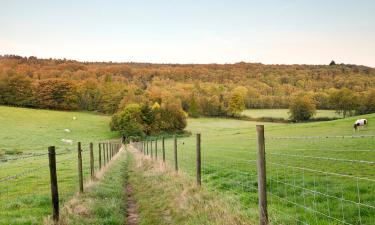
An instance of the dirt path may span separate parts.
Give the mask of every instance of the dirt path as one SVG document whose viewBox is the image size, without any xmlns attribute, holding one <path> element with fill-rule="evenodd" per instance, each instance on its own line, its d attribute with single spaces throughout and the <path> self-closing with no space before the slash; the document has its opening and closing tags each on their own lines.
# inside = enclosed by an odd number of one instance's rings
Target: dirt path
<svg viewBox="0 0 375 225">
<path fill-rule="evenodd" d="M 139 218 L 136 201 L 135 200 L 133 196 L 133 192 L 132 188 L 130 184 L 127 184 L 126 188 L 127 194 L 127 225 L 138 225 Z"/>
</svg>

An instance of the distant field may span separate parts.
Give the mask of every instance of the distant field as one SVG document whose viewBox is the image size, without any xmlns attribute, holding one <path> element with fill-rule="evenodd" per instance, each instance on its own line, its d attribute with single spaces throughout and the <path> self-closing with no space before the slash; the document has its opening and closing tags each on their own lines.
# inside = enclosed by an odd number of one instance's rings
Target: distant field
<svg viewBox="0 0 375 225">
<path fill-rule="evenodd" d="M 352 124 L 356 117 L 332 121 L 295 124 L 262 123 L 265 127 L 267 160 L 267 179 L 270 217 L 274 224 L 340 224 L 344 222 L 348 224 L 375 224 L 375 138 L 371 137 L 353 138 L 341 136 L 364 135 L 375 135 L 375 114 L 365 116 L 369 121 L 370 126 L 358 132 L 353 131 Z M 251 221 L 257 224 L 257 207 L 256 134 L 255 125 L 260 123 L 256 122 L 210 118 L 189 119 L 187 129 L 192 131 L 194 136 L 178 139 L 179 167 L 189 175 L 194 176 L 195 170 L 195 134 L 199 132 L 202 136 L 202 172 L 203 186 L 219 192 L 218 194 L 230 196 L 241 205 L 238 209 Z M 169 139 L 166 141 L 167 159 L 173 167 L 173 141 Z"/>
<path fill-rule="evenodd" d="M 109 126 L 110 116 L 95 115 L 90 113 L 78 112 L 70 112 L 30 109 L 10 107 L 0 106 L 0 122 L 1 126 L 0 133 L 0 151 L 17 151 L 28 152 L 38 150 L 46 150 L 48 146 L 53 145 L 60 147 L 69 147 L 69 145 L 64 144 L 61 139 L 70 139 L 74 141 L 75 147 L 78 140 L 86 144 L 90 141 L 115 137 L 115 133 L 110 132 Z M 68 128 L 71 132 L 63 131 Z M 76 116 L 76 120 L 72 119 Z"/>
<path fill-rule="evenodd" d="M 52 145 L 56 146 L 57 158 L 57 168 L 60 197 L 62 202 L 68 199 L 78 190 L 77 161 L 77 141 L 82 141 L 83 157 L 83 168 L 85 180 L 89 177 L 89 142 L 94 142 L 94 149 L 95 167 L 98 168 L 98 142 L 116 137 L 116 133 L 110 132 L 108 124 L 111 117 L 79 112 L 67 112 L 43 110 L 17 108 L 0 106 L 0 179 L 0 224 L 40 224 L 44 217 L 51 214 L 49 174 L 47 148 Z M 65 144 L 60 139 L 70 139 L 74 141 L 73 145 Z M 63 129 L 71 129 L 69 133 Z"/>
<path fill-rule="evenodd" d="M 289 117 L 289 109 L 247 109 L 241 114 L 248 116 L 252 118 L 259 118 L 264 117 L 279 118 L 288 119 Z M 324 117 L 331 118 L 342 118 L 342 116 L 336 113 L 335 110 L 317 110 L 317 114 L 313 117 L 316 118 L 320 118 Z"/>
</svg>

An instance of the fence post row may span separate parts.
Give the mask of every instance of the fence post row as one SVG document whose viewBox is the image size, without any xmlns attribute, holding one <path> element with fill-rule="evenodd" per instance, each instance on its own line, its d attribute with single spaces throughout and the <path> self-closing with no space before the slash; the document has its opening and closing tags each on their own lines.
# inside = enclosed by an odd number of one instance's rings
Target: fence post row
<svg viewBox="0 0 375 225">
<path fill-rule="evenodd" d="M 178 164 L 177 149 L 177 138 L 175 134 L 174 137 L 174 155 L 175 167 L 175 171 L 178 171 Z"/>
<path fill-rule="evenodd" d="M 53 219 L 54 221 L 58 221 L 59 219 L 59 204 L 58 185 L 57 181 L 56 164 L 56 159 L 55 146 L 50 146 L 49 148 L 48 146 L 49 166 L 50 174 L 51 192 L 53 211 Z"/>
<path fill-rule="evenodd" d="M 91 180 L 94 180 L 94 159 L 93 148 L 93 144 L 91 141 L 89 147 L 90 145 L 90 170 Z"/>
<path fill-rule="evenodd" d="M 259 224 L 262 225 L 267 225 L 268 223 L 267 202 L 266 181 L 266 171 L 265 150 L 265 149 L 264 126 L 265 125 L 256 125 L 257 137 L 258 159 L 258 184 L 259 206 Z"/>
<path fill-rule="evenodd" d="M 79 184 L 79 192 L 82 193 L 83 193 L 83 179 L 82 162 L 82 156 L 81 152 L 82 152 L 81 146 L 81 142 L 78 142 L 78 168 Z"/>
<path fill-rule="evenodd" d="M 98 144 L 99 150 L 98 158 L 99 164 L 99 169 L 103 168 L 102 167 L 101 160 L 101 143 Z"/>
<path fill-rule="evenodd" d="M 200 186 L 201 186 L 201 134 L 199 133 L 197 134 L 196 135 L 196 173 L 197 185 Z"/>
</svg>

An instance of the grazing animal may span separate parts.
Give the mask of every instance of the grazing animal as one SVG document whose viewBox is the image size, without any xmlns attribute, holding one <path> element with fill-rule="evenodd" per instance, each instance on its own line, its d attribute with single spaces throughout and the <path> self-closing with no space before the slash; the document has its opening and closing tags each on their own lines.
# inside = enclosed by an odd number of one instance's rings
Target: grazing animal
<svg viewBox="0 0 375 225">
<path fill-rule="evenodd" d="M 70 129 L 64 129 L 64 131 L 69 133 L 70 131 L 71 133 Z"/>
<path fill-rule="evenodd" d="M 63 143 L 72 145 L 73 144 L 73 140 L 67 139 L 61 139 L 61 140 Z"/>
<path fill-rule="evenodd" d="M 354 126 L 353 126 L 355 130 L 356 130 L 360 129 L 358 128 L 362 126 L 364 127 L 368 125 L 368 123 L 367 119 L 359 119 L 355 121 Z"/>
<path fill-rule="evenodd" d="M 75 116 L 71 119 L 76 120 L 77 118 Z"/>
</svg>

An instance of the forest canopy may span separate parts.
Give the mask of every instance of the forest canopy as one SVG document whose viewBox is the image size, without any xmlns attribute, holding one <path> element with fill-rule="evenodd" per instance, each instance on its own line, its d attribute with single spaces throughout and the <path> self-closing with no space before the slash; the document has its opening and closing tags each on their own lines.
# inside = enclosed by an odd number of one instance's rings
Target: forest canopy
<svg viewBox="0 0 375 225">
<path fill-rule="evenodd" d="M 135 104 L 152 106 L 155 102 L 161 106 L 167 102 L 175 101 L 180 104 L 183 110 L 195 117 L 202 116 L 238 116 L 244 108 L 289 108 L 292 101 L 297 95 L 309 95 L 318 109 L 335 109 L 349 116 L 352 112 L 365 113 L 374 112 L 373 100 L 375 85 L 375 69 L 363 66 L 339 64 L 323 65 L 267 65 L 256 63 L 216 64 L 194 64 L 190 65 L 172 64 L 81 62 L 63 59 L 39 59 L 35 57 L 23 57 L 11 55 L 0 56 L 0 104 L 27 107 L 69 110 L 80 110 L 95 111 L 110 114 L 123 111 L 128 105 Z"/>
</svg>

